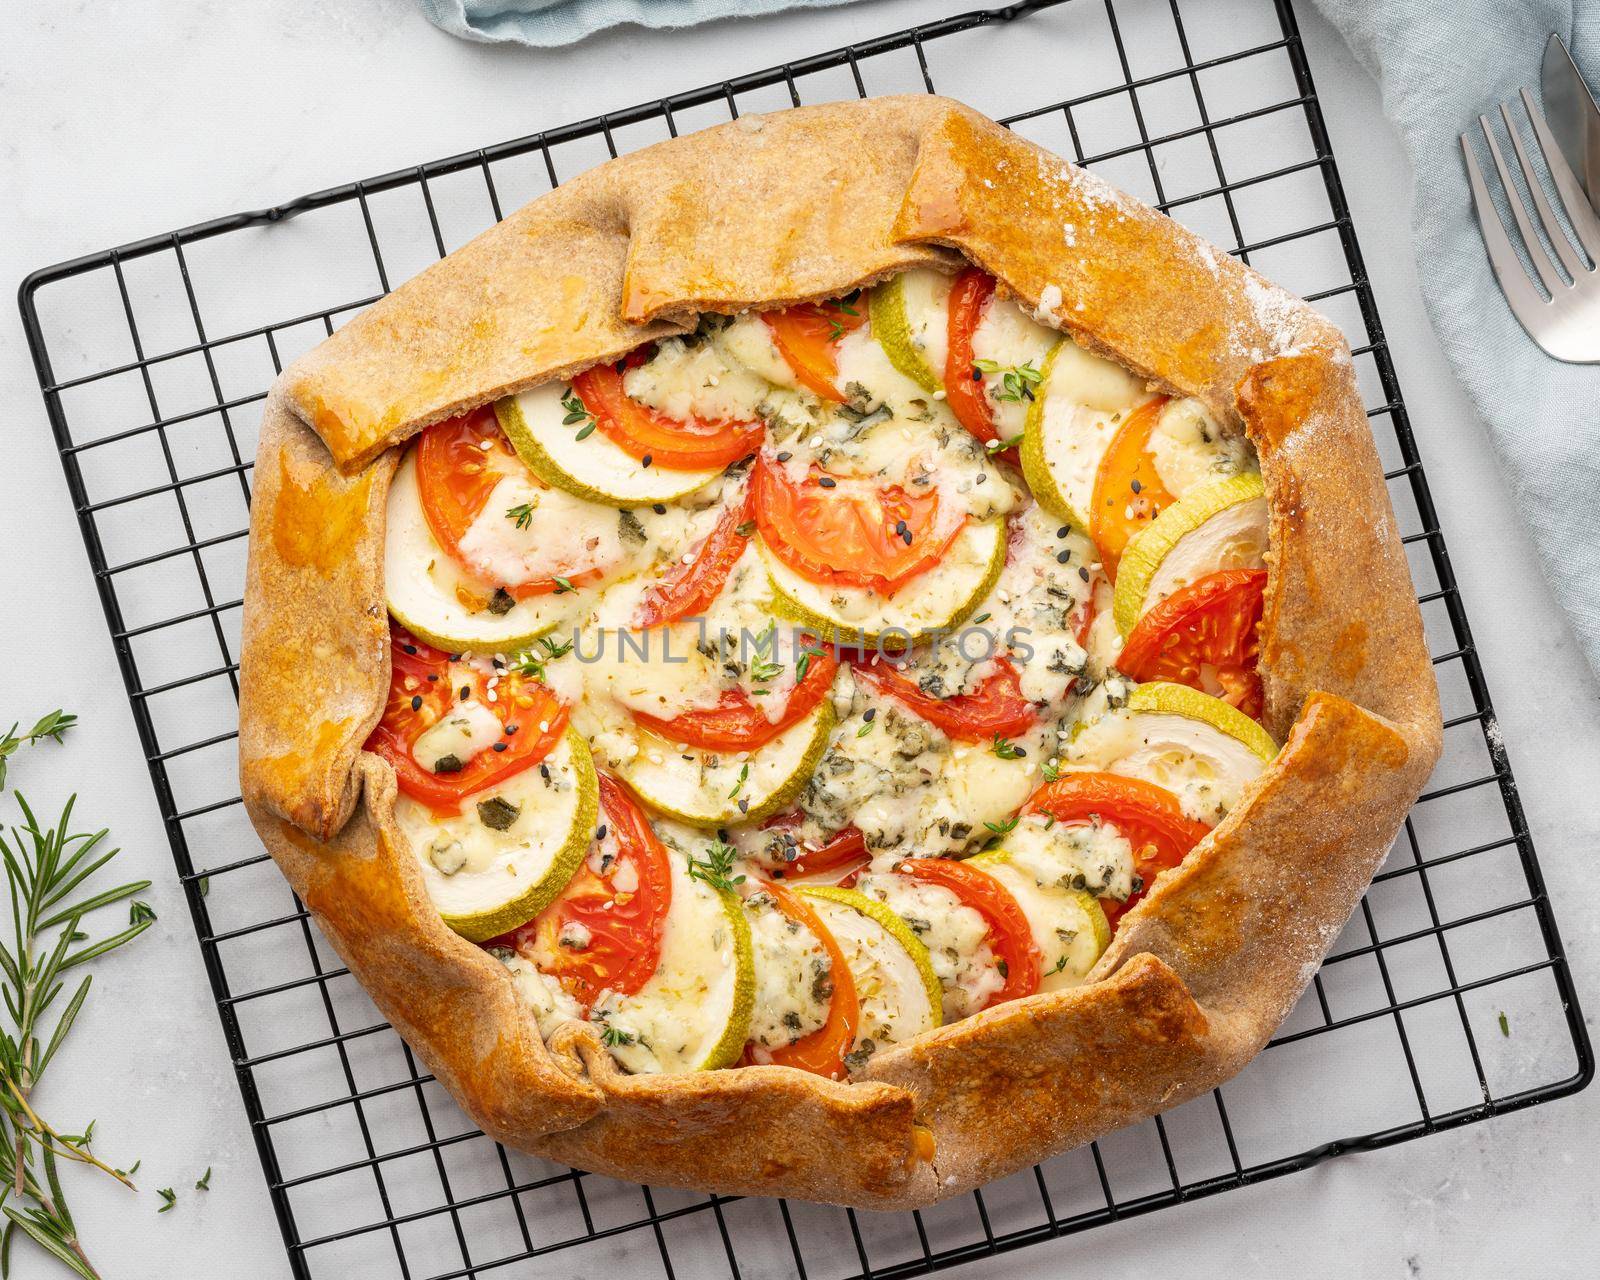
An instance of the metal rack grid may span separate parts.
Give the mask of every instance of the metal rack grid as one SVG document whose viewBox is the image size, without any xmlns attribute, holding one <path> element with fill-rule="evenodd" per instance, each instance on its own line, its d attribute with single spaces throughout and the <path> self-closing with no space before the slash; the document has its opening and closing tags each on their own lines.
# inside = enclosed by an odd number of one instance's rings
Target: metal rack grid
<svg viewBox="0 0 1600 1280">
<path fill-rule="evenodd" d="M 1559 1097 L 1589 1082 L 1592 1054 L 1382 333 L 1289 0 L 1223 7 L 1175 0 L 1041 0 L 959 16 L 536 135 L 125 245 L 36 272 L 22 285 L 21 307 L 38 374 L 294 1274 L 426 1277 L 596 1273 L 623 1258 L 646 1273 L 889 1277 L 922 1273 L 1307 1167 L 1346 1150 L 1380 1147 Z M 920 1213 L 888 1215 L 634 1187 L 504 1150 L 477 1132 L 371 1005 L 277 876 L 242 814 L 234 774 L 239 610 L 255 431 L 268 382 L 284 364 L 406 277 L 540 191 L 611 155 L 745 112 L 936 85 L 1159 206 L 1318 304 L 1349 333 L 1425 617 L 1446 711 L 1446 755 L 1351 924 L 1271 1047 L 1225 1089 L 973 1194 Z"/>
</svg>

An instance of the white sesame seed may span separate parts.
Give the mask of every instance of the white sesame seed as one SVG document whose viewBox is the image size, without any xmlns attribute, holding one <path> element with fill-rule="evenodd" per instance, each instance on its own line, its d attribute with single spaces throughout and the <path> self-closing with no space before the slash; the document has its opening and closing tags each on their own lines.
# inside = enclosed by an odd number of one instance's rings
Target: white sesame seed
<svg viewBox="0 0 1600 1280">
<path fill-rule="evenodd" d="M 942 388 L 933 392 L 932 398 L 937 401 L 942 401 L 946 399 L 946 393 Z"/>
<path fill-rule="evenodd" d="M 538 725 L 540 732 L 548 732 L 549 728 L 549 721 L 540 721 Z"/>
<path fill-rule="evenodd" d="M 815 434 L 809 441 L 809 447 L 813 449 L 820 448 L 823 443 L 823 437 L 819 434 Z"/>
<path fill-rule="evenodd" d="M 479 445 L 480 449 L 487 452 L 493 448 L 493 441 L 487 438 L 480 440 Z"/>
</svg>

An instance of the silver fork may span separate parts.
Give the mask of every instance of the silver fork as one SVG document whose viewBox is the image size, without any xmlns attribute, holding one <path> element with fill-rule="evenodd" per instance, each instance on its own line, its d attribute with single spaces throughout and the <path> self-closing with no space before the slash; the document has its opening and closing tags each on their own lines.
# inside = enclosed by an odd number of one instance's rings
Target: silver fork
<svg viewBox="0 0 1600 1280">
<path fill-rule="evenodd" d="M 1480 114 L 1479 123 L 1517 225 L 1527 256 L 1544 288 L 1542 293 L 1521 263 L 1500 214 L 1493 204 L 1468 131 L 1461 139 L 1477 217 L 1490 264 L 1513 313 L 1536 344 L 1559 361 L 1600 364 L 1600 222 L 1526 87 L 1519 94 L 1557 191 L 1557 198 L 1582 247 L 1575 247 L 1553 211 L 1508 107 L 1503 102 L 1499 109 L 1513 145 L 1536 214 L 1566 273 L 1558 270 L 1533 227 L 1525 201 L 1514 186 L 1488 116 Z"/>
</svg>

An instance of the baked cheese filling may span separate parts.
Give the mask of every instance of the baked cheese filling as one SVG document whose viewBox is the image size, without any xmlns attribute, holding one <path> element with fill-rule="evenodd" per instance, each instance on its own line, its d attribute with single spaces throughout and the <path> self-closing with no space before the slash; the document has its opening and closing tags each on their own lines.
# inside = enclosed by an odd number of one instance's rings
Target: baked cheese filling
<svg viewBox="0 0 1600 1280">
<path fill-rule="evenodd" d="M 396 823 L 445 922 L 498 957 L 542 1035 L 581 1022 L 626 1073 L 779 1066 L 844 1078 L 938 1025 L 1086 981 L 1122 917 L 1237 805 L 1278 749 L 1264 729 L 1256 642 L 1269 561 L 1268 504 L 1253 450 L 1238 429 L 1045 326 L 974 268 L 955 277 L 918 269 L 842 297 L 774 312 L 703 316 L 696 331 L 429 428 L 406 451 L 390 492 L 384 568 L 392 627 L 390 700 L 368 746 L 396 771 Z"/>
</svg>

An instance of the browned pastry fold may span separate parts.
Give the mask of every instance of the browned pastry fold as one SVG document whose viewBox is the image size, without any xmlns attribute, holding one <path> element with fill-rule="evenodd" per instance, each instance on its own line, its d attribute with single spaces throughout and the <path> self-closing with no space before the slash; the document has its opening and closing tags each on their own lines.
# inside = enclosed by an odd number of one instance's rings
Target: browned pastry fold
<svg viewBox="0 0 1600 1280">
<path fill-rule="evenodd" d="M 1356 904 L 1441 750 L 1437 696 L 1407 567 L 1343 337 L 1313 310 L 1189 231 L 959 104 L 935 97 L 890 97 L 745 119 L 616 159 L 537 200 L 376 304 L 286 371 L 268 404 L 258 457 L 241 676 L 241 775 L 244 798 L 264 841 L 341 956 L 424 1061 L 482 1127 L 498 1140 L 614 1176 L 734 1193 L 783 1194 L 875 1208 L 915 1207 L 958 1193 L 1197 1095 L 1240 1070 L 1285 1016 Z M 1224 822 L 1130 912 L 1084 986 L 1005 1004 L 880 1054 L 848 1085 L 775 1066 L 652 1078 L 622 1074 L 587 1026 L 570 1025 L 545 1046 L 498 962 L 444 927 L 392 822 L 393 771 L 359 748 L 381 712 L 388 680 L 382 561 L 385 499 L 398 445 L 433 420 L 613 357 L 693 322 L 693 315 L 838 295 L 912 265 L 956 266 L 975 261 L 1045 321 L 1248 432 L 1260 456 L 1270 509 L 1270 582 L 1260 637 L 1269 729 L 1286 744 Z"/>
</svg>

